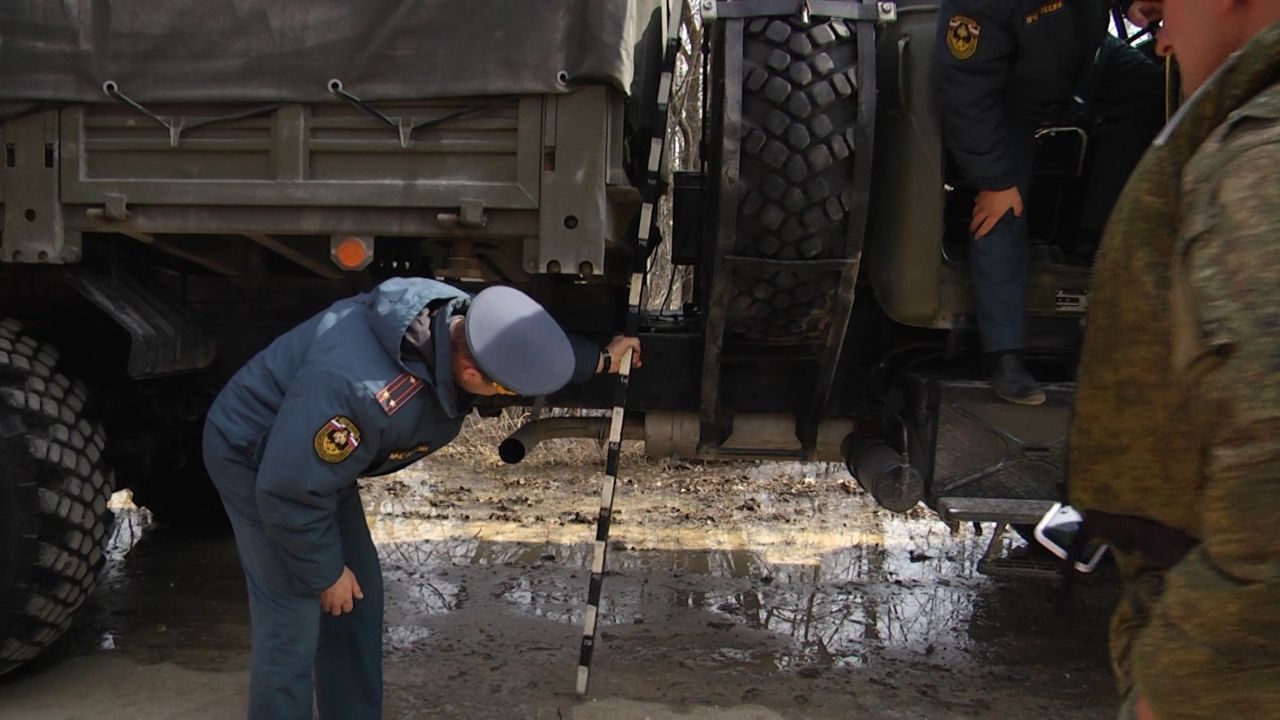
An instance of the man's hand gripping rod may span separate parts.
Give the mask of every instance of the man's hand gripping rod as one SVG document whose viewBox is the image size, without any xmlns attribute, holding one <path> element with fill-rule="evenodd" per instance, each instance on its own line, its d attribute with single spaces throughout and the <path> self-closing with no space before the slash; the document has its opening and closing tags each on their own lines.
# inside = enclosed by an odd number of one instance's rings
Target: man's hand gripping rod
<svg viewBox="0 0 1280 720">
<path fill-rule="evenodd" d="M 674 72 L 679 45 L 679 34 L 685 1 L 680 0 L 672 6 L 654 117 L 655 126 L 645 175 L 640 189 L 643 200 L 632 262 L 629 292 L 629 303 L 624 332 L 626 336 L 635 336 L 638 327 L 645 276 L 644 267 L 655 226 L 660 183 L 660 170 L 665 147 Z M 601 493 L 601 503 L 597 526 L 577 678 L 577 694 L 587 693 L 593 651 L 595 646 L 609 532 L 617 478 L 622 433 L 632 359 L 632 351 L 628 349 L 620 360 L 620 369 L 610 428 L 606 470 Z"/>
</svg>

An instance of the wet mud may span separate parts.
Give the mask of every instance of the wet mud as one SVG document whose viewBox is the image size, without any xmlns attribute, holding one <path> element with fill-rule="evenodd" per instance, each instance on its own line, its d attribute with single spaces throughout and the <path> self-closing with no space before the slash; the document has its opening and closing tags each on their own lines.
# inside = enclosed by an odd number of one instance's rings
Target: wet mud
<svg viewBox="0 0 1280 720">
<path fill-rule="evenodd" d="M 385 641 L 386 717 L 395 718 L 908 718 L 982 717 L 1103 718 L 1113 716 L 1115 700 L 1105 650 L 1107 616 L 1116 590 L 1106 578 L 1081 584 L 1062 610 L 1048 582 L 990 579 L 974 569 L 990 538 L 965 527 L 955 533 L 922 511 L 904 516 L 879 511 L 840 468 L 818 465 L 647 466 L 626 476 L 619 491 L 590 694 L 580 699 L 573 691 L 600 477 L 572 467 L 476 469 L 468 464 L 425 463 L 397 476 L 365 482 L 362 495 L 382 560 L 387 589 Z M 151 524 L 145 511 L 121 509 L 102 585 L 72 632 L 40 661 L 0 680 L 0 718 L 217 718 L 241 716 L 248 658 L 247 607 L 232 539 L 226 535 L 196 536 Z"/>
</svg>

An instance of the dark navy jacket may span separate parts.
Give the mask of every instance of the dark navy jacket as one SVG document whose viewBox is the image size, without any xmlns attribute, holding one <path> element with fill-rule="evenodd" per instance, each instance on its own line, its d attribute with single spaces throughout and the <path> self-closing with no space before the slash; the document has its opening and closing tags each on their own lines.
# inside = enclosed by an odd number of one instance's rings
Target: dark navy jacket
<svg viewBox="0 0 1280 720">
<path fill-rule="evenodd" d="M 1006 138 L 1013 132 L 1031 132 L 1038 123 L 1056 120 L 1071 111 L 1073 97 L 1082 93 L 1098 50 L 1107 34 L 1107 14 L 1102 0 L 942 0 L 938 18 L 934 73 L 945 143 L 959 165 L 966 181 L 980 189 L 1001 189 L 1017 185 L 1021 174 L 1006 147 Z"/>
<path fill-rule="evenodd" d="M 318 593 L 334 584 L 345 566 L 334 516 L 340 492 L 349 491 L 358 477 L 395 472 L 443 446 L 455 437 L 475 398 L 459 391 L 451 375 L 453 349 L 447 328 L 451 317 L 466 310 L 470 296 L 448 285 L 427 279 L 401 278 L 386 281 L 369 293 L 340 301 L 277 339 L 236 373 L 213 403 L 207 419 L 257 471 L 255 488 L 259 517 L 301 586 Z M 434 310 L 430 336 L 436 372 L 415 352 L 402 350 L 409 324 L 429 305 Z M 599 347 L 570 335 L 577 359 L 575 383 L 595 373 Z"/>
</svg>

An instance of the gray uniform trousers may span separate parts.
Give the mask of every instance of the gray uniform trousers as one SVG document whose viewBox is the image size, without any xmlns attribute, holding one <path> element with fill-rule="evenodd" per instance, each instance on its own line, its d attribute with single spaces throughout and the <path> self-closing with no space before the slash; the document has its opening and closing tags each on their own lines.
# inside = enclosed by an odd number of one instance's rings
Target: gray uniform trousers
<svg viewBox="0 0 1280 720">
<path fill-rule="evenodd" d="M 232 523 L 249 592 L 252 652 L 248 717 L 254 720 L 311 720 L 313 680 L 320 718 L 350 720 L 381 716 L 382 672 L 383 581 L 378 558 L 355 487 L 341 501 L 337 514 L 345 562 L 361 586 L 365 599 L 355 601 L 353 612 L 337 617 L 321 612 L 318 596 L 300 594 L 290 589 L 287 568 L 266 533 L 258 513 L 255 496 L 255 471 L 244 454 L 233 448 L 213 424 L 206 424 L 204 435 L 204 460 Z"/>
</svg>

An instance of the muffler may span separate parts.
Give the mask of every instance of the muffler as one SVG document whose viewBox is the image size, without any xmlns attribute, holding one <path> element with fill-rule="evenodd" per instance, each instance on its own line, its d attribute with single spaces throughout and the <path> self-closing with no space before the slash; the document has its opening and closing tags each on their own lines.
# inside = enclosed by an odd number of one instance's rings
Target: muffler
<svg viewBox="0 0 1280 720">
<path fill-rule="evenodd" d="M 519 463 L 541 442 L 548 439 L 571 438 L 583 438 L 594 439 L 598 442 L 603 442 L 609 433 L 610 417 L 558 417 L 532 420 L 521 427 L 501 442 L 499 446 L 499 454 L 502 460 L 509 464 Z M 627 422 L 624 426 L 623 439 L 640 440 L 644 439 L 644 428 L 642 422 Z"/>
<path fill-rule="evenodd" d="M 920 474 L 903 455 L 890 446 L 884 439 L 876 435 L 863 433 L 851 435 L 844 442 L 844 454 L 846 467 L 862 488 L 874 498 L 879 505 L 893 512 L 906 512 L 916 505 L 924 497 L 924 481 Z"/>
</svg>

